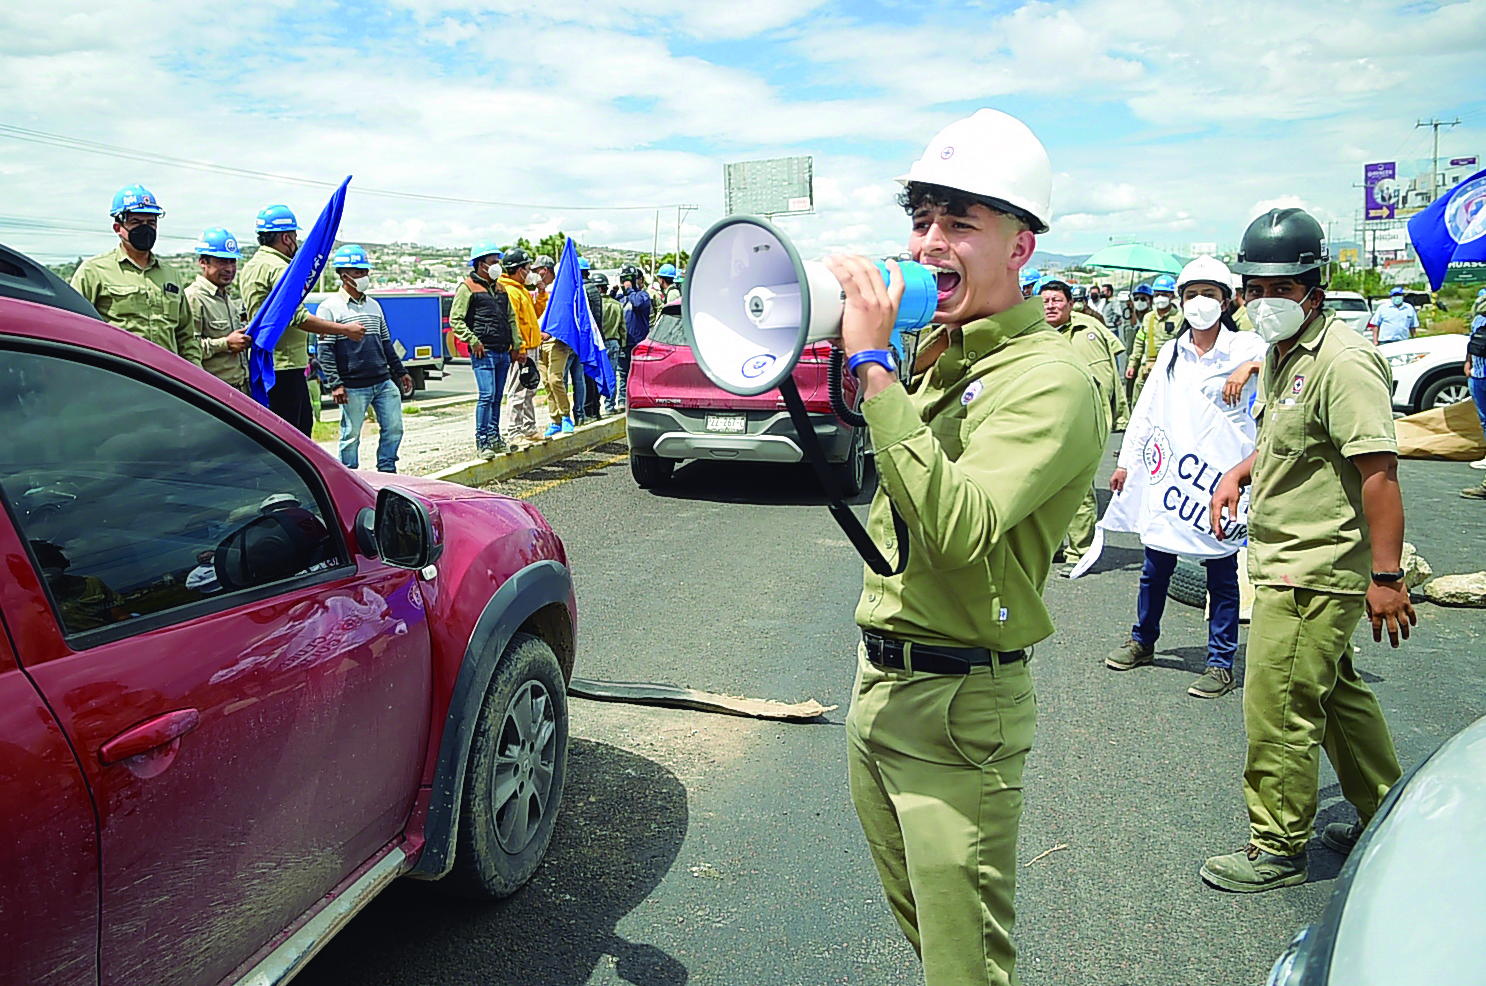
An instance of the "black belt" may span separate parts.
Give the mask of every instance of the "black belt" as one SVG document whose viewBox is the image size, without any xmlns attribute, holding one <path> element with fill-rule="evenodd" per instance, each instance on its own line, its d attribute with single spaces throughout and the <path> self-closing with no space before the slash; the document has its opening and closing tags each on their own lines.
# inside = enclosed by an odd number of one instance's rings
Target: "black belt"
<svg viewBox="0 0 1486 986">
<path fill-rule="evenodd" d="M 936 646 L 913 643 L 911 649 L 912 671 L 939 674 L 966 674 L 976 666 L 989 666 L 993 660 L 1002 665 L 1022 662 L 1028 658 L 1025 650 L 997 652 L 984 648 L 960 648 Z M 875 665 L 889 670 L 907 670 L 908 663 L 905 659 L 905 642 L 863 629 L 862 634 L 868 660 Z"/>
</svg>

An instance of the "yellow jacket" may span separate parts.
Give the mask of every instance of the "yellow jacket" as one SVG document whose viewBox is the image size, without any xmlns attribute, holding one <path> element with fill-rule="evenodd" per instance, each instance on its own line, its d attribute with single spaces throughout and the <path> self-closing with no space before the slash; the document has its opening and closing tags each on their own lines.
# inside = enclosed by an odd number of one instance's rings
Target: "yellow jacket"
<svg viewBox="0 0 1486 986">
<path fill-rule="evenodd" d="M 538 317 L 532 297 L 526 287 L 515 279 L 503 274 L 496 283 L 506 289 L 510 302 L 511 309 L 515 315 L 520 337 L 519 350 L 533 352 L 540 348 L 542 339 L 538 324 Z"/>
</svg>

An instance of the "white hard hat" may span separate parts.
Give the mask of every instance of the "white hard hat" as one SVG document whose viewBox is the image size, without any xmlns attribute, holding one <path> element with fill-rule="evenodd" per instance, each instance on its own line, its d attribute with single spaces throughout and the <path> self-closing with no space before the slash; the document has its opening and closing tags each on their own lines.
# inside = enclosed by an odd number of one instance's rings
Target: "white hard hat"
<svg viewBox="0 0 1486 986">
<path fill-rule="evenodd" d="M 995 109 L 983 109 L 946 127 L 931 140 L 923 154 L 898 181 L 904 184 L 918 182 L 942 186 L 1004 203 L 1032 218 L 1035 232 L 1046 232 L 1049 228 L 1052 167 L 1044 146 L 1023 122 Z"/>
<path fill-rule="evenodd" d="M 1239 274 L 1235 273 L 1231 275 L 1231 282 L 1232 289 L 1236 292 L 1243 290 L 1243 276 Z"/>
<path fill-rule="evenodd" d="M 1188 283 L 1205 282 L 1212 283 L 1228 290 L 1232 289 L 1233 274 L 1226 264 L 1211 256 L 1204 255 L 1193 260 L 1184 267 L 1177 280 L 1177 292 L 1181 292 Z"/>
</svg>

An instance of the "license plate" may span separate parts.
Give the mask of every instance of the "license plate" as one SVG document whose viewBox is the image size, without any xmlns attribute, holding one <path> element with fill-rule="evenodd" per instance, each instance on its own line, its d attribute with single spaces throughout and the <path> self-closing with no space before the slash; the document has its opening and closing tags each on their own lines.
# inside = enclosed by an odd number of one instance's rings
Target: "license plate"
<svg viewBox="0 0 1486 986">
<path fill-rule="evenodd" d="M 741 415 L 706 415 L 706 430 L 712 432 L 740 434 L 746 432 L 746 424 L 745 417 Z"/>
</svg>

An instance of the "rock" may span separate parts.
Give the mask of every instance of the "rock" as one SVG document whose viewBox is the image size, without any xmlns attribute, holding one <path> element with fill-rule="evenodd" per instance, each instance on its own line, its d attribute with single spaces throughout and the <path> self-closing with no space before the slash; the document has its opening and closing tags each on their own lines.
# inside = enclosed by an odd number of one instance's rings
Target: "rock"
<svg viewBox="0 0 1486 986">
<path fill-rule="evenodd" d="M 1405 541 L 1402 547 L 1402 561 L 1401 566 L 1405 574 L 1405 582 L 1408 588 L 1412 589 L 1421 586 L 1433 576 L 1433 571 L 1429 563 L 1420 556 L 1413 544 Z"/>
<path fill-rule="evenodd" d="M 1427 599 L 1441 605 L 1486 608 L 1486 571 L 1471 574 L 1442 576 L 1433 580 L 1423 587 L 1422 592 Z"/>
</svg>

